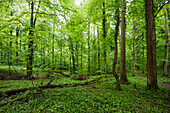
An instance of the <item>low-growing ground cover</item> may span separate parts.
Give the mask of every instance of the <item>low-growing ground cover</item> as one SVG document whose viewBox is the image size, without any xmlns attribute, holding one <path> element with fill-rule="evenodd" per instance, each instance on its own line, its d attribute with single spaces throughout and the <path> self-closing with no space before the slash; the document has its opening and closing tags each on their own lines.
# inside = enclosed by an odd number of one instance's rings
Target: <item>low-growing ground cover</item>
<svg viewBox="0 0 170 113">
<path fill-rule="evenodd" d="M 119 91 L 115 90 L 116 85 L 113 75 L 107 75 L 98 81 L 94 82 L 94 83 L 82 86 L 58 88 L 38 89 L 29 90 L 23 93 L 13 96 L 8 97 L 4 96 L 0 98 L 1 100 L 0 104 L 4 103 L 9 102 L 7 105 L 1 106 L 0 112 L 10 113 L 13 112 L 37 112 L 35 113 L 42 112 L 71 112 L 160 112 L 169 113 L 168 92 L 167 87 L 161 83 L 158 84 L 161 90 L 157 91 L 149 91 L 145 90 L 146 84 L 146 78 L 138 76 L 133 77 L 130 72 L 128 74 L 128 78 L 131 84 L 127 85 L 125 84 L 121 84 L 123 90 Z M 60 78 L 57 82 L 55 81 L 51 84 L 55 84 L 59 83 L 62 84 L 74 82 L 85 82 L 78 80 L 73 80 L 70 78 Z M 95 76 L 90 78 L 95 79 Z M 105 76 L 104 74 L 99 76 Z M 18 82 L 18 84 L 22 82 Z M 11 84 L 13 83 L 8 83 Z M 32 83 L 27 83 L 30 84 Z"/>
</svg>

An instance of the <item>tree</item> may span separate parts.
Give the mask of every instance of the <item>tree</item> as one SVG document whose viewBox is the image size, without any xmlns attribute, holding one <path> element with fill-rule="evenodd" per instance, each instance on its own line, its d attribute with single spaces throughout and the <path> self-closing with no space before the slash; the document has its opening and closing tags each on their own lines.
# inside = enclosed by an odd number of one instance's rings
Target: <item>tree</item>
<svg viewBox="0 0 170 113">
<path fill-rule="evenodd" d="M 133 44 L 133 76 L 135 76 L 135 43 L 136 31 L 136 20 L 134 18 L 134 31 Z"/>
<path fill-rule="evenodd" d="M 168 31 L 169 33 L 168 26 L 168 13 L 166 7 L 164 9 L 165 25 L 165 34 L 166 38 L 165 47 L 165 52 L 163 64 L 163 76 L 168 76 L 167 71 L 168 62 L 168 58 L 169 44 L 169 38 Z"/>
<path fill-rule="evenodd" d="M 118 76 L 115 70 L 117 62 L 118 49 L 117 45 L 118 46 L 117 42 L 117 38 L 119 33 L 119 26 L 120 22 L 119 11 L 119 6 L 116 10 L 115 14 L 116 16 L 115 15 L 116 19 L 116 23 L 117 21 L 115 28 L 115 52 L 113 65 L 112 70 L 112 72 L 117 82 L 116 90 L 117 88 L 117 90 L 121 90 L 120 81 Z M 119 0 L 116 0 L 116 3 L 119 3 L 117 1 Z"/>
<path fill-rule="evenodd" d="M 155 26 L 154 11 L 153 7 L 154 3 L 153 5 L 153 0 L 145 0 L 145 9 L 146 23 L 146 27 L 147 43 L 147 89 L 152 90 L 152 89 L 154 90 L 158 89 L 157 80 L 157 73 L 156 56 L 156 39 Z"/>
<path fill-rule="evenodd" d="M 105 0 L 103 2 L 103 31 L 104 45 L 104 70 L 106 74 L 107 69 L 107 65 L 106 54 L 106 46 L 105 48 L 106 44 L 106 21 L 105 12 L 106 14 L 105 7 Z"/>
<path fill-rule="evenodd" d="M 88 73 L 90 76 L 90 24 L 87 26 L 89 26 L 88 35 Z"/>
<path fill-rule="evenodd" d="M 100 43 L 99 30 L 98 25 L 97 27 L 97 39 L 98 51 L 98 72 L 99 70 L 98 74 L 100 74 Z"/>
<path fill-rule="evenodd" d="M 126 73 L 126 67 L 125 62 L 126 64 L 126 60 L 125 51 L 126 53 L 125 48 L 125 30 L 126 26 L 125 21 L 125 13 L 126 5 L 125 7 L 126 3 L 125 5 L 125 0 L 122 0 L 122 4 L 121 19 L 121 53 L 120 68 L 120 81 L 124 82 L 128 82 L 127 76 Z"/>
<path fill-rule="evenodd" d="M 33 11 L 34 13 L 34 2 L 31 2 L 31 13 L 30 24 L 29 39 L 28 52 L 27 67 L 27 78 L 30 79 L 31 79 L 32 74 L 33 62 L 33 41 L 34 31 L 33 31 L 35 23 L 34 22 Z"/>
</svg>

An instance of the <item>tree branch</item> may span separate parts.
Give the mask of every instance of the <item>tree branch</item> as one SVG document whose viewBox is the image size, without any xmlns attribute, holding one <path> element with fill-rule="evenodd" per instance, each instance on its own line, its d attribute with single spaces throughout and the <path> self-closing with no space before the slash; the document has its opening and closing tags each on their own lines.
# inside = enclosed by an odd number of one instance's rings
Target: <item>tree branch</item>
<svg viewBox="0 0 170 113">
<path fill-rule="evenodd" d="M 161 8 L 162 10 L 164 6 L 169 3 L 170 3 L 170 1 L 169 1 L 166 3 L 166 0 L 162 5 L 154 16 L 155 18 L 157 15 L 161 10 Z"/>
</svg>

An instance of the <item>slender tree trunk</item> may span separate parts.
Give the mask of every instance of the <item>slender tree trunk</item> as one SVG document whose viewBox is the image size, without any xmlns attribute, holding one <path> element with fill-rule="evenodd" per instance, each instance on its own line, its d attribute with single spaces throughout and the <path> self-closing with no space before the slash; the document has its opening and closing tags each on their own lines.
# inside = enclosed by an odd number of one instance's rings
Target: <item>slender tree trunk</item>
<svg viewBox="0 0 170 113">
<path fill-rule="evenodd" d="M 55 66 L 54 60 L 55 62 L 54 57 L 54 37 L 55 39 L 54 34 L 53 32 L 52 46 L 52 70 L 54 70 Z"/>
<path fill-rule="evenodd" d="M 16 31 L 16 64 L 18 64 L 18 54 L 19 56 L 18 51 L 18 42 L 19 32 L 19 28 L 17 28 Z"/>
<path fill-rule="evenodd" d="M 8 44 L 9 49 L 8 50 L 8 55 L 7 53 L 8 57 L 8 66 L 9 70 L 8 73 L 10 77 L 11 75 L 11 69 L 10 56 L 10 50 L 11 52 L 10 44 Z M 8 39 L 11 40 L 11 38 Z"/>
<path fill-rule="evenodd" d="M 62 55 L 63 57 L 62 52 L 62 40 L 61 38 L 60 45 L 60 67 L 62 64 Z"/>
<path fill-rule="evenodd" d="M 83 57 L 82 53 L 83 55 L 83 43 L 81 43 L 81 72 L 82 74 L 83 65 L 82 61 Z"/>
<path fill-rule="evenodd" d="M 97 57 L 96 52 L 97 47 L 96 46 L 96 38 L 95 33 L 96 29 L 94 28 L 97 26 L 94 26 L 94 27 L 93 31 L 94 29 L 93 36 L 94 36 L 93 41 L 93 47 L 94 51 L 93 54 L 94 52 L 93 57 L 94 61 L 93 64 L 94 64 L 93 67 L 94 73 L 96 76 L 96 61 Z"/>
<path fill-rule="evenodd" d="M 27 69 L 27 75 L 28 79 L 32 79 L 32 75 L 33 61 L 33 41 L 34 31 L 33 30 L 34 26 L 33 17 L 34 2 L 32 2 L 31 5 L 31 13 L 30 24 L 29 39 L 28 50 L 28 54 Z"/>
<path fill-rule="evenodd" d="M 11 70 L 10 57 L 10 52 L 8 52 L 8 62 L 9 72 L 8 70 L 9 76 L 11 76 Z"/>
<path fill-rule="evenodd" d="M 79 63 L 79 59 L 77 58 L 79 57 L 78 50 L 78 45 L 79 47 L 78 42 L 77 40 L 76 45 L 76 60 L 77 64 L 76 65 L 76 69 L 78 70 Z"/>
<path fill-rule="evenodd" d="M 12 32 L 12 28 L 11 26 L 10 35 L 11 33 L 10 42 L 10 62 L 8 62 L 12 65 L 13 64 L 12 59 L 12 34 L 13 36 Z M 11 10 L 11 16 L 13 16 L 13 12 Z"/>
<path fill-rule="evenodd" d="M 100 43 L 99 30 L 98 25 L 97 27 L 97 34 L 98 40 L 97 38 L 98 48 L 98 71 L 100 71 Z M 97 73 L 100 74 L 100 72 Z"/>
<path fill-rule="evenodd" d="M 119 8 L 117 8 L 115 15 L 116 13 L 116 21 L 117 21 L 115 29 L 115 52 L 113 65 L 112 70 L 113 75 L 115 78 L 117 83 L 116 88 L 117 90 L 121 90 L 120 81 L 118 76 L 115 70 L 117 62 L 118 49 L 117 45 L 118 46 L 117 42 L 117 38 L 119 33 L 119 27 L 120 21 L 119 12 Z M 116 0 L 116 4 L 117 2 L 117 0 Z"/>
<path fill-rule="evenodd" d="M 90 76 L 90 24 L 89 24 L 88 37 L 88 73 Z"/>
<path fill-rule="evenodd" d="M 165 32 L 166 36 L 165 49 L 165 54 L 163 64 L 163 76 L 168 76 L 167 72 L 168 62 L 168 58 L 169 44 L 169 38 L 168 31 L 169 33 L 168 22 L 168 13 L 166 7 L 164 9 L 165 23 Z"/>
<path fill-rule="evenodd" d="M 127 76 L 126 73 L 126 65 L 125 64 L 126 62 L 125 51 L 126 53 L 125 48 L 125 26 L 126 28 L 125 19 L 125 11 L 126 5 L 125 0 L 122 0 L 123 5 L 121 15 L 121 52 L 120 67 L 120 81 L 124 82 L 128 82 Z"/>
<path fill-rule="evenodd" d="M 71 63 L 71 59 L 72 57 L 70 55 L 70 73 L 72 76 L 72 70 Z"/>
<path fill-rule="evenodd" d="M 144 46 L 143 42 L 144 38 L 144 33 L 142 33 L 142 40 L 143 48 L 142 46 L 143 50 L 143 53 L 142 51 L 143 55 L 143 60 L 142 69 L 142 73 L 144 73 L 145 68 L 145 64 L 144 59 L 145 61 L 144 54 Z"/>
<path fill-rule="evenodd" d="M 70 42 L 70 46 L 72 59 L 73 70 L 73 74 L 75 74 L 75 61 L 74 52 L 73 43 L 70 36 L 69 38 Z M 70 63 L 71 63 L 71 62 L 70 61 Z"/>
<path fill-rule="evenodd" d="M 156 56 L 156 41 L 155 24 L 154 15 L 154 11 L 153 6 L 154 8 L 153 0 L 145 0 L 145 10 L 146 22 L 146 26 L 147 42 L 147 88 L 150 90 L 154 89 L 152 90 L 158 89 L 157 80 L 157 73 Z"/>
<path fill-rule="evenodd" d="M 135 43 L 136 31 L 136 20 L 134 18 L 134 31 L 133 44 L 133 76 L 135 76 Z"/>
<path fill-rule="evenodd" d="M 19 35 L 20 35 L 19 41 L 20 45 L 20 46 L 19 49 L 20 47 L 19 51 L 21 54 L 22 46 L 22 34 L 21 30 Z"/>
<path fill-rule="evenodd" d="M 1 64 L 2 64 L 4 59 L 3 58 L 3 49 L 1 49 Z M 1 40 L 0 44 L 0 48 L 4 47 L 3 46 L 3 42 L 2 44 L 3 40 Z"/>
<path fill-rule="evenodd" d="M 72 45 L 72 58 L 73 68 L 73 72 L 75 75 L 75 59 L 74 54 L 73 43 Z"/>
<path fill-rule="evenodd" d="M 106 30 L 105 25 L 106 21 L 105 12 L 106 14 L 105 9 L 105 0 L 103 2 L 103 31 L 104 45 L 104 71 L 106 74 L 107 70 L 107 66 L 106 53 Z"/>
</svg>

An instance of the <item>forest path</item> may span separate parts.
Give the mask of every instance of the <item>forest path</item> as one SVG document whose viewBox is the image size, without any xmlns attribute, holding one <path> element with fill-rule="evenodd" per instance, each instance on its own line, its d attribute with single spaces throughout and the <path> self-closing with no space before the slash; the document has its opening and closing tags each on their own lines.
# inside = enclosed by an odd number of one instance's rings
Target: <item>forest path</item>
<svg viewBox="0 0 170 113">
<path fill-rule="evenodd" d="M 170 82 L 164 81 L 157 79 L 158 81 L 159 82 L 166 86 L 167 86 L 168 90 L 170 90 Z M 137 75 L 141 77 L 147 77 L 145 76 L 138 74 Z"/>
</svg>

